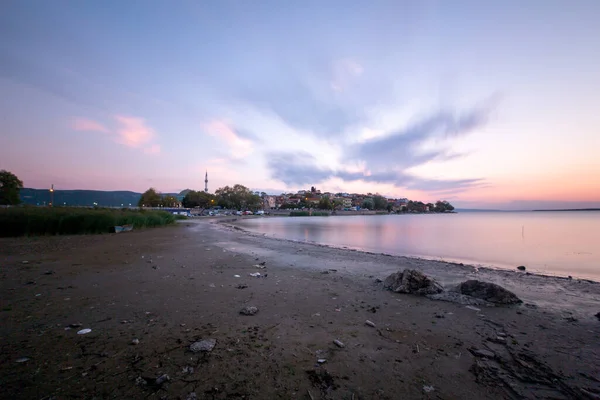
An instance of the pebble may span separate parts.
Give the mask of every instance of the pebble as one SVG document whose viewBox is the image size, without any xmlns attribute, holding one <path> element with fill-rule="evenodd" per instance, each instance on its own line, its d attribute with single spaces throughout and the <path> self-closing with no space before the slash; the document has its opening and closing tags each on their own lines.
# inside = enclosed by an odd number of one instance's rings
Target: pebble
<svg viewBox="0 0 600 400">
<path fill-rule="evenodd" d="M 320 364 L 322 364 L 326 362 L 328 360 L 324 359 L 319 359 L 316 361 Z"/>
<path fill-rule="evenodd" d="M 427 393 L 433 392 L 435 390 L 433 386 L 423 386 L 423 391 Z"/>
<path fill-rule="evenodd" d="M 337 346 L 341 348 L 344 348 L 345 347 L 344 343 L 336 339 L 332 342 Z"/>
<path fill-rule="evenodd" d="M 365 324 L 371 327 L 375 327 L 375 323 L 371 322 L 373 321 L 367 320 L 366 319 Z"/>
<path fill-rule="evenodd" d="M 248 285 L 246 284 L 240 284 L 235 287 L 238 289 L 244 289 L 248 287 Z"/>
<path fill-rule="evenodd" d="M 86 329 L 83 329 L 77 332 L 78 335 L 83 335 L 91 332 L 92 330 L 88 328 L 84 328 Z"/>
<path fill-rule="evenodd" d="M 209 352 L 213 350 L 217 343 L 216 339 L 211 338 L 207 339 L 206 339 L 192 343 L 190 346 L 190 350 L 195 353 L 200 352 Z"/>
<path fill-rule="evenodd" d="M 135 338 L 134 338 L 131 343 L 133 344 L 131 345 L 138 345 L 140 343 L 139 339 Z"/>
<path fill-rule="evenodd" d="M 251 306 L 247 306 L 240 310 L 240 314 L 245 315 L 251 316 L 256 314 L 259 311 L 257 307 Z"/>
<path fill-rule="evenodd" d="M 170 380 L 170 377 L 166 374 L 164 374 L 160 376 L 156 379 L 156 385 L 161 385 L 166 382 Z"/>
<path fill-rule="evenodd" d="M 16 360 L 17 363 L 24 363 L 30 360 L 30 358 L 26 357 L 21 357 Z"/>
</svg>

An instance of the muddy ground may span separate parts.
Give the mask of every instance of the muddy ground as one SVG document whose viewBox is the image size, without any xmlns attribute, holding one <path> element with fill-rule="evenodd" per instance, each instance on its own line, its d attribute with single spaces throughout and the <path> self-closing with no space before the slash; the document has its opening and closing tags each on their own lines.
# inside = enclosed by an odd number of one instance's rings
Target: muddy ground
<svg viewBox="0 0 600 400">
<path fill-rule="evenodd" d="M 600 323 L 592 313 L 600 297 L 600 285 L 584 281 L 559 281 L 546 278 L 487 271 L 475 272 L 465 267 L 274 240 L 204 223 L 186 222 L 178 226 L 113 235 L 0 239 L 0 397 L 8 399 L 503 399 L 534 398 L 565 399 L 600 398 Z M 465 306 L 385 291 L 375 280 L 404 267 L 416 267 L 439 278 L 443 283 L 474 276 L 507 283 L 525 300 L 521 306 L 472 309 Z M 213 351 L 193 353 L 189 345 L 202 339 L 216 339 Z M 259 311 L 253 316 L 238 313 L 245 306 L 256 306 Z M 248 274 L 257 272 L 267 276 L 258 278 Z M 454 271 L 451 275 L 442 274 L 444 268 Z M 78 335 L 86 327 L 92 332 Z"/>
</svg>

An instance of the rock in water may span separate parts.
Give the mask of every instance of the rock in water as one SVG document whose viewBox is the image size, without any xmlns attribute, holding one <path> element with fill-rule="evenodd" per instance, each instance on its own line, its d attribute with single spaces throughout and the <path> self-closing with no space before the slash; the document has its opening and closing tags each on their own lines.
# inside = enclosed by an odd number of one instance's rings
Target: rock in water
<svg viewBox="0 0 600 400">
<path fill-rule="evenodd" d="M 501 304 L 517 304 L 523 302 L 515 294 L 494 283 L 484 282 L 476 280 L 469 280 L 458 285 L 458 291 L 462 294 L 485 300 L 492 303 Z"/>
<path fill-rule="evenodd" d="M 400 271 L 390 275 L 384 280 L 384 288 L 397 293 L 403 293 L 423 295 L 435 294 L 443 291 L 443 287 L 433 279 L 416 270 L 405 269 L 404 271 L 400 272 Z"/>
<path fill-rule="evenodd" d="M 518 266 L 517 269 L 523 271 L 527 270 L 526 269 L 526 267 L 522 265 L 520 266 Z"/>
</svg>

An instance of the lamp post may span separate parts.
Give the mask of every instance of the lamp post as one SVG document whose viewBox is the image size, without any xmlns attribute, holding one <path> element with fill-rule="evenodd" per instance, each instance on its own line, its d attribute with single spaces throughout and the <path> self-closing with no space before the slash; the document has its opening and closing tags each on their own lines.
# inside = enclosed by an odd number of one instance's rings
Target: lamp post
<svg viewBox="0 0 600 400">
<path fill-rule="evenodd" d="M 54 188 L 52 183 L 50 190 L 49 189 L 50 193 L 50 201 L 49 206 L 52 207 L 54 202 L 53 203 L 54 192 Z"/>
</svg>

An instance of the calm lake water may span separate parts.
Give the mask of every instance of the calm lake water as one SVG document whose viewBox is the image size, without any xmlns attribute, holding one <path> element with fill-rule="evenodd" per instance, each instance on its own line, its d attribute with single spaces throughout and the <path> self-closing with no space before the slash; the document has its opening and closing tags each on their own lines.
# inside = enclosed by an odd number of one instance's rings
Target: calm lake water
<svg viewBox="0 0 600 400">
<path fill-rule="evenodd" d="M 513 269 L 520 265 L 525 265 L 529 271 L 562 276 L 569 275 L 600 280 L 600 212 L 463 212 L 455 214 L 363 216 L 305 217 L 260 218 L 243 220 L 240 224 L 249 230 L 277 237 L 387 254 L 412 256 L 502 268 Z"/>
</svg>

